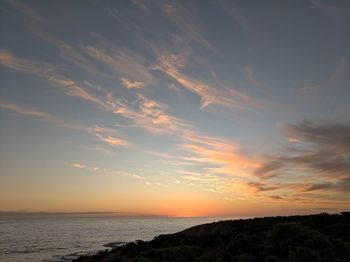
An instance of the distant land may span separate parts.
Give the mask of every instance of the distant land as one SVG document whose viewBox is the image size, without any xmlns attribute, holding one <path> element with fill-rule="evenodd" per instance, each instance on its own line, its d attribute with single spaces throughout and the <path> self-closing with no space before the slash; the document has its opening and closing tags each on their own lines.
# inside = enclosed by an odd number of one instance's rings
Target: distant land
<svg viewBox="0 0 350 262">
<path fill-rule="evenodd" d="M 177 233 L 157 236 L 153 240 L 145 242 L 141 240 L 129 243 L 111 243 L 107 245 L 112 247 L 111 251 L 102 251 L 92 256 L 83 256 L 73 261 L 76 262 L 105 262 L 109 261 L 132 262 L 170 261 L 175 262 L 195 261 L 202 262 L 256 262 L 260 261 L 275 262 L 279 261 L 294 262 L 309 262 L 350 261 L 350 212 L 343 212 L 339 214 L 330 214 L 324 213 L 315 215 L 274 217 L 220 221 L 196 226 Z"/>
<path fill-rule="evenodd" d="M 48 219 L 52 218 L 56 219 L 63 218 L 95 217 L 152 217 L 167 217 L 165 216 L 160 216 L 149 214 L 140 214 L 128 212 L 45 212 L 17 211 L 0 211 L 0 220 L 23 219 L 23 220 L 28 219 Z"/>
</svg>

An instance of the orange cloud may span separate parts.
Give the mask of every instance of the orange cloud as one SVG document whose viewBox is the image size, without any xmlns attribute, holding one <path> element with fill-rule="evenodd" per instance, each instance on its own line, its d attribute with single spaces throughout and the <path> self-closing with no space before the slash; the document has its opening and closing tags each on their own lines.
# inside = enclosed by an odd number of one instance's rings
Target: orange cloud
<svg viewBox="0 0 350 262">
<path fill-rule="evenodd" d="M 120 80 L 121 80 L 122 85 L 129 89 L 139 89 L 144 87 L 145 85 L 145 83 L 144 82 L 136 81 L 132 81 L 125 78 L 121 78 Z"/>
<path fill-rule="evenodd" d="M 114 112 L 115 113 L 124 117 L 131 119 L 134 123 L 136 127 L 142 128 L 152 133 L 159 134 L 161 133 L 166 134 L 172 134 L 176 133 L 181 132 L 190 128 L 190 125 L 184 121 L 178 118 L 166 113 L 166 106 L 156 101 L 149 99 L 142 95 L 138 95 L 138 102 L 137 106 L 132 106 L 126 101 L 115 100 L 109 95 L 107 99 L 107 103 Z"/>
<path fill-rule="evenodd" d="M 102 142 L 114 147 L 125 147 L 129 146 L 129 143 L 121 139 L 116 138 L 111 136 L 106 136 L 100 133 L 96 133 L 96 137 Z"/>
<path fill-rule="evenodd" d="M 79 163 L 74 163 L 73 162 L 72 167 L 80 169 L 84 169 L 85 167 L 86 166 Z"/>
<path fill-rule="evenodd" d="M 181 147 L 190 152 L 194 156 L 186 157 L 187 160 L 198 162 L 214 164 L 219 166 L 219 169 L 211 168 L 210 171 L 214 173 L 220 173 L 220 172 L 237 175 L 246 175 L 249 173 L 246 171 L 250 171 L 259 166 L 259 163 L 255 160 L 242 153 L 237 145 L 230 141 L 224 139 L 213 137 L 208 136 L 204 136 L 193 133 L 188 133 L 183 136 L 185 142 L 181 144 Z"/>
</svg>

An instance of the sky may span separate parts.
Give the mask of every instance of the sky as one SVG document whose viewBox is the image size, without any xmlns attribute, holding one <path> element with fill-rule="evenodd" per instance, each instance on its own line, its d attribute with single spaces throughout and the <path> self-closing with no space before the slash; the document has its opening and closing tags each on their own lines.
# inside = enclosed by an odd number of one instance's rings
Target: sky
<svg viewBox="0 0 350 262">
<path fill-rule="evenodd" d="M 175 216 L 257 216 L 345 211 L 350 205 L 350 5 L 349 1 L 147 1 L 138 0 L 122 1 L 15 1 L 0 2 L 0 211 L 56 212 L 113 212 Z"/>
</svg>

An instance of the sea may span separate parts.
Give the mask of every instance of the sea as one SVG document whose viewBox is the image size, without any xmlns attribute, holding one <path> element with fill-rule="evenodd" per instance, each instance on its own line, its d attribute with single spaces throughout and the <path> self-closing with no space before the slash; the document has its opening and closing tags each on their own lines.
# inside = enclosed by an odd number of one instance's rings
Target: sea
<svg viewBox="0 0 350 262">
<path fill-rule="evenodd" d="M 235 218 L 180 218 L 158 217 L 123 217 L 111 215 L 78 215 L 72 216 L 58 215 L 60 216 L 28 217 L 17 216 L 10 218 L 4 217 L 0 218 L 0 262 L 35 261 L 58 262 L 69 261 L 81 255 L 88 254 L 93 254 L 99 251 L 109 249 L 104 244 L 119 242 L 129 242 L 137 240 L 151 240 L 156 236 L 163 234 L 174 233 L 196 225 Z"/>
</svg>

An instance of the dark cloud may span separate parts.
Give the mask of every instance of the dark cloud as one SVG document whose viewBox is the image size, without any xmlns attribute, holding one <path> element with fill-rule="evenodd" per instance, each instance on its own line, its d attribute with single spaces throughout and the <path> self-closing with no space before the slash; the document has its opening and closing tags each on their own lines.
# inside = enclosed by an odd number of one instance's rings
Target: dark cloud
<svg viewBox="0 0 350 262">
<path fill-rule="evenodd" d="M 350 124 L 338 124 L 318 125 L 314 123 L 305 121 L 300 124 L 296 125 L 288 125 L 284 127 L 285 132 L 287 133 L 288 137 L 304 142 L 317 144 L 320 145 L 325 145 L 333 147 L 337 147 L 339 149 L 344 149 L 349 151 L 350 147 Z"/>
<path fill-rule="evenodd" d="M 279 161 L 275 160 L 273 160 L 273 161 L 265 163 L 263 166 L 255 170 L 255 174 L 259 176 L 260 177 L 267 178 L 275 176 L 275 171 L 276 171 L 283 167 L 283 163 Z"/>
<path fill-rule="evenodd" d="M 275 200 L 280 200 L 284 199 L 284 198 L 278 195 L 273 195 L 271 196 L 268 197 Z"/>
<path fill-rule="evenodd" d="M 292 125 L 287 125 L 283 129 L 292 143 L 287 146 L 285 155 L 270 156 L 268 160 L 261 166 L 255 170 L 255 175 L 260 178 L 262 182 L 250 183 L 249 185 L 259 192 L 268 192 L 277 189 L 291 189 L 295 191 L 290 194 L 289 200 L 295 198 L 296 201 L 302 201 L 307 202 L 318 198 L 324 201 L 333 201 L 332 197 L 343 199 L 348 199 L 350 191 L 350 124 L 336 124 L 320 125 L 310 122 L 301 122 L 303 123 Z M 309 175 L 313 182 L 304 183 L 306 181 L 294 182 L 291 184 L 286 183 L 290 171 L 296 171 L 301 169 L 304 174 Z M 279 178 L 286 182 L 277 184 L 269 181 L 273 178 L 275 180 Z M 271 199 L 280 199 L 280 196 L 270 195 L 265 196 Z M 324 196 L 323 191 L 333 193 L 328 196 Z"/>
<path fill-rule="evenodd" d="M 326 189 L 333 189 L 335 185 L 334 183 L 319 183 L 317 184 L 313 184 L 309 186 L 306 187 L 303 191 L 309 192 L 314 191 Z"/>
<path fill-rule="evenodd" d="M 262 166 L 255 170 L 255 174 L 263 179 L 271 178 L 281 173 L 280 170 L 284 167 L 291 169 L 301 167 L 308 170 L 312 173 L 321 173 L 325 176 L 332 177 L 338 176 L 343 177 L 350 177 L 350 124 L 340 124 L 318 125 L 311 122 L 303 122 L 298 125 L 288 125 L 283 128 L 290 139 L 294 142 L 292 146 L 288 148 L 288 154 L 283 156 L 277 156 L 273 157 Z"/>
<path fill-rule="evenodd" d="M 249 185 L 249 186 L 253 188 L 257 191 L 270 191 L 274 190 L 279 189 L 279 186 L 275 185 L 271 186 L 272 185 L 267 185 L 263 183 L 255 182 L 251 182 L 247 184 Z"/>
<path fill-rule="evenodd" d="M 339 153 L 335 150 L 323 151 L 323 148 L 319 148 L 318 151 L 311 151 L 305 150 L 304 153 L 294 157 L 287 157 L 283 159 L 284 162 L 292 164 L 295 166 L 302 166 L 311 169 L 315 172 L 320 172 L 327 176 L 333 176 L 346 175 L 344 176 L 350 175 L 350 163 L 349 154 L 343 153 Z"/>
<path fill-rule="evenodd" d="M 342 179 L 336 182 L 330 182 L 318 183 L 310 185 L 306 187 L 302 190 L 308 192 L 320 190 L 332 190 L 339 191 L 350 192 L 350 178 L 344 178 L 346 179 Z"/>
</svg>

